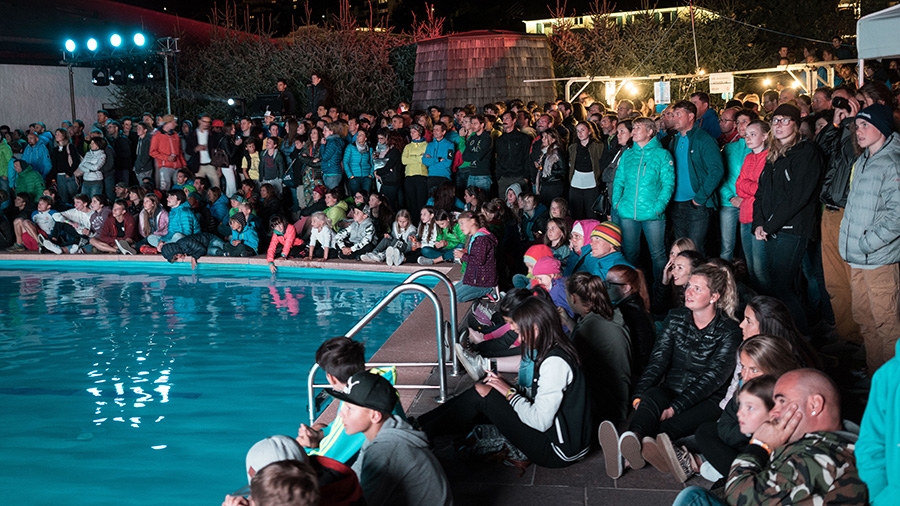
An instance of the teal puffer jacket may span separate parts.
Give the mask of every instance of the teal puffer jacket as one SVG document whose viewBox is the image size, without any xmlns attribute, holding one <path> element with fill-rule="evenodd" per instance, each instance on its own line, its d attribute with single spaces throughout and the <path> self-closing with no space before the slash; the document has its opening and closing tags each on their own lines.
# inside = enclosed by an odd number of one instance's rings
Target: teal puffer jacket
<svg viewBox="0 0 900 506">
<path fill-rule="evenodd" d="M 674 166 L 671 154 L 665 150 L 654 136 L 643 148 L 635 144 L 622 153 L 613 184 L 612 203 L 620 217 L 638 221 L 646 221 L 663 219 L 665 210 L 673 194 L 674 188 Z"/>
</svg>

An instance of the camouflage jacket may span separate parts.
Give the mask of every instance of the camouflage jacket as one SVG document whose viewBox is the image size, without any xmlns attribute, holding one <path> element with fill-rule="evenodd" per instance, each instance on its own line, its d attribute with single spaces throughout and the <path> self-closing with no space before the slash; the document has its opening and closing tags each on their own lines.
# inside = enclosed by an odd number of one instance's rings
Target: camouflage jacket
<svg viewBox="0 0 900 506">
<path fill-rule="evenodd" d="M 866 486 L 859 477 L 853 452 L 857 436 L 846 432 L 822 432 L 809 433 L 794 443 L 775 449 L 770 457 L 764 449 L 756 445 L 750 445 L 733 461 L 726 488 L 726 499 L 728 504 L 738 506 L 787 504 L 834 505 L 864 505 L 868 503 Z"/>
</svg>

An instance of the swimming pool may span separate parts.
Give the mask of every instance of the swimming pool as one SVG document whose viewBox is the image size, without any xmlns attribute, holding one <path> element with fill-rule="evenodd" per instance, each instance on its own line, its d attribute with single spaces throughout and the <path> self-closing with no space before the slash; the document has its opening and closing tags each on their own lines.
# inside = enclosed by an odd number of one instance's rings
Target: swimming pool
<svg viewBox="0 0 900 506">
<path fill-rule="evenodd" d="M 254 442 L 272 434 L 295 434 L 297 425 L 306 420 L 305 378 L 320 342 L 346 331 L 406 275 L 357 273 L 311 269 L 283 270 L 273 279 L 264 266 L 232 268 L 204 265 L 195 272 L 186 264 L 107 263 L 79 264 L 79 271 L 47 269 L 55 264 L 8 262 L 0 270 L 0 448 L 5 468 L 0 477 L 5 503 L 35 505 L 220 504 L 224 495 L 246 484 L 243 456 Z M 422 299 L 414 295 L 402 295 L 356 337 L 366 341 L 370 357 Z"/>
</svg>

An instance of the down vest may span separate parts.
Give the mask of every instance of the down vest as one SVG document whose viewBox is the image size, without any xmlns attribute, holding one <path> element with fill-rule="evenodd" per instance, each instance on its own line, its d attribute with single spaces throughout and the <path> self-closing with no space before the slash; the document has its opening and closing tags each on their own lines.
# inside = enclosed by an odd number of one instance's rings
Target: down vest
<svg viewBox="0 0 900 506">
<path fill-rule="evenodd" d="M 681 413 L 705 399 L 711 398 L 717 402 L 723 398 L 734 370 L 737 347 L 741 341 L 741 331 L 737 323 L 719 311 L 714 319 L 703 330 L 695 327 L 691 310 L 682 307 L 669 311 L 663 331 L 657 338 L 649 363 L 635 389 L 635 398 L 640 398 L 649 388 L 662 384 L 678 394 L 670 403 L 676 414 Z"/>
<path fill-rule="evenodd" d="M 893 133 L 878 152 L 873 155 L 864 152 L 856 161 L 844 216 L 840 227 L 839 250 L 841 257 L 851 265 L 864 266 L 882 266 L 900 262 L 900 185 L 900 135 Z"/>
</svg>

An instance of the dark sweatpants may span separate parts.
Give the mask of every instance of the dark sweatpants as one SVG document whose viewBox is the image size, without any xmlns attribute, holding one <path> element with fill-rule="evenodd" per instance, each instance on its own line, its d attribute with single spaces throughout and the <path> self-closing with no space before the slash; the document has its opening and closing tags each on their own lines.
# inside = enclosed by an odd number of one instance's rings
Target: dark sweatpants
<svg viewBox="0 0 900 506">
<path fill-rule="evenodd" d="M 660 433 L 666 433 L 673 441 L 686 436 L 694 434 L 696 430 L 702 423 L 710 421 L 716 422 L 722 411 L 718 406 L 718 400 L 710 398 L 705 399 L 681 413 L 677 413 L 672 417 L 662 422 L 659 421 L 661 415 L 664 410 L 670 407 L 671 401 L 679 394 L 664 386 L 649 388 L 640 398 L 641 402 L 630 423 L 629 430 L 633 431 L 640 437 L 646 436 L 653 437 Z"/>
</svg>

